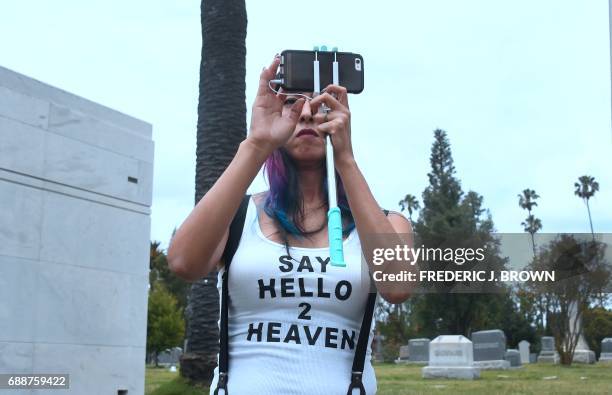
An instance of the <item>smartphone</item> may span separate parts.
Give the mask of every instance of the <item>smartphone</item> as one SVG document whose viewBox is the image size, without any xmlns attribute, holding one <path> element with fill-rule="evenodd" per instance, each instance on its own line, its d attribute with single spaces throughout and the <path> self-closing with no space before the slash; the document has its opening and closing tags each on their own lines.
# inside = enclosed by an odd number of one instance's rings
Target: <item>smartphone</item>
<svg viewBox="0 0 612 395">
<path fill-rule="evenodd" d="M 285 50 L 281 52 L 281 61 L 278 76 L 284 81 L 281 85 L 284 91 L 289 92 L 312 92 L 314 88 L 314 68 L 315 52 L 302 50 Z M 364 68 L 363 57 L 359 54 L 347 52 L 335 52 L 338 63 L 339 75 L 339 85 L 345 87 L 348 93 L 360 94 L 364 88 Z M 319 62 L 320 89 L 323 89 L 333 81 L 333 70 L 334 52 L 324 51 L 317 51 L 317 58 Z"/>
</svg>

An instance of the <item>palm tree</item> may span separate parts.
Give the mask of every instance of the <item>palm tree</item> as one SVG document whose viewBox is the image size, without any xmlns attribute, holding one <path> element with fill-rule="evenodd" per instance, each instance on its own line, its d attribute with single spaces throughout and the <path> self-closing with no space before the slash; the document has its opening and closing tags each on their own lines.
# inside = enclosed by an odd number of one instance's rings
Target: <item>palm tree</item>
<svg viewBox="0 0 612 395">
<path fill-rule="evenodd" d="M 524 231 L 530 233 L 532 238 L 533 253 L 535 258 L 536 254 L 534 236 L 535 233 L 542 228 L 542 224 L 540 219 L 535 217 L 530 214 L 525 221 L 520 224 L 524 227 Z"/>
<path fill-rule="evenodd" d="M 195 191 L 195 202 L 198 202 L 219 177 L 231 161 L 246 133 L 245 79 L 246 75 L 246 44 L 247 19 L 245 0 L 202 0 L 201 7 L 202 45 L 200 72 L 197 134 Z M 193 284 L 189 293 L 187 310 L 186 349 L 181 362 L 181 374 L 192 381 L 202 383 L 210 383 L 217 360 L 219 345 L 218 333 L 219 303 L 217 288 L 217 273 L 213 273 Z"/>
<path fill-rule="evenodd" d="M 529 214 L 531 214 L 531 211 L 534 206 L 537 206 L 537 202 L 535 200 L 540 197 L 536 192 L 536 191 L 528 188 L 523 190 L 522 194 L 518 194 L 519 200 L 519 206 L 524 209 L 528 210 Z"/>
<path fill-rule="evenodd" d="M 157 280 L 157 273 L 154 268 L 154 262 L 164 253 L 159 247 L 162 243 L 158 241 L 150 241 L 150 258 L 149 285 L 151 289 L 153 283 Z"/>
<path fill-rule="evenodd" d="M 599 191 L 599 185 L 592 176 L 584 175 L 580 177 L 579 176 L 578 181 L 574 184 L 575 188 L 575 195 L 583 199 L 587 207 L 588 214 L 593 241 L 595 240 L 593 227 L 589 204 L 589 199 L 594 196 L 595 192 Z"/>
<path fill-rule="evenodd" d="M 420 209 L 420 205 L 418 201 L 414 195 L 408 194 L 404 197 L 405 198 L 398 202 L 402 212 L 406 209 L 408 211 L 410 219 L 412 223 L 412 212 Z"/>
<path fill-rule="evenodd" d="M 532 241 L 532 245 L 534 258 L 536 257 L 535 233 L 542 228 L 542 224 L 540 219 L 534 217 L 531 213 L 532 208 L 538 205 L 535 200 L 539 198 L 539 195 L 533 190 L 528 188 L 523 190 L 522 194 L 518 194 L 519 200 L 519 206 L 524 209 L 528 210 L 528 216 L 525 221 L 521 223 L 521 224 L 526 232 L 530 233 Z"/>
</svg>

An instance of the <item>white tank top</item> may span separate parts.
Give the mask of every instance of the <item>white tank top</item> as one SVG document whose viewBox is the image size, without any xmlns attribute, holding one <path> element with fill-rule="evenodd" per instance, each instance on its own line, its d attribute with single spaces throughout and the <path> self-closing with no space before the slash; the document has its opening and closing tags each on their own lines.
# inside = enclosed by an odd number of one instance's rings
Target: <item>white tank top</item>
<svg viewBox="0 0 612 395">
<path fill-rule="evenodd" d="M 293 259 L 288 258 L 284 245 L 271 241 L 264 236 L 259 225 L 256 207 L 252 197 L 249 202 L 240 243 L 231 264 L 229 280 L 229 295 L 228 348 L 229 352 L 228 391 L 229 395 L 318 395 L 345 395 L 350 382 L 352 364 L 368 295 L 369 284 L 366 265 L 362 265 L 360 241 L 356 229 L 343 242 L 346 267 L 334 267 L 329 264 L 329 248 L 310 248 L 290 247 L 289 251 Z M 372 324 L 363 375 L 363 382 L 367 395 L 375 394 L 377 389 L 375 374 L 371 362 Z M 209 391 L 212 395 L 218 379 L 218 367 Z M 221 295 L 223 269 L 218 273 L 218 290 Z"/>
</svg>

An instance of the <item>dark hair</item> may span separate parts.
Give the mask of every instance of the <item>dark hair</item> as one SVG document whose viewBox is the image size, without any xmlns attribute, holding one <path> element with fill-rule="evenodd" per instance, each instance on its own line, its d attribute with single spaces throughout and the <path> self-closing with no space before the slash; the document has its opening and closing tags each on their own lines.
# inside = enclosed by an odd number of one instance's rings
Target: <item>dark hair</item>
<svg viewBox="0 0 612 395">
<path fill-rule="evenodd" d="M 289 255 L 288 234 L 299 238 L 306 238 L 318 232 L 325 227 L 325 222 L 321 228 L 309 232 L 305 231 L 300 221 L 304 214 L 303 195 L 298 180 L 298 172 L 294 161 L 283 147 L 273 151 L 264 164 L 264 170 L 267 176 L 270 189 L 266 197 L 263 210 L 273 219 L 279 230 L 288 255 Z M 343 236 L 348 235 L 355 227 L 354 219 L 350 210 L 342 181 L 338 173 L 336 171 L 336 185 L 338 197 L 338 203 L 343 221 Z M 322 159 L 322 165 L 322 188 L 324 192 L 324 198 L 325 206 L 329 208 L 326 160 Z"/>
</svg>

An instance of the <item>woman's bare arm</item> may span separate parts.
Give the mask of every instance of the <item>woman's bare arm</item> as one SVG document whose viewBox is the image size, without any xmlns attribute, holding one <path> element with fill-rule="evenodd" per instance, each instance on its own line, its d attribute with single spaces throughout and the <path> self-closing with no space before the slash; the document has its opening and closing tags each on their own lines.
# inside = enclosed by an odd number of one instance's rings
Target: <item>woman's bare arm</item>
<svg viewBox="0 0 612 395">
<path fill-rule="evenodd" d="M 268 155 L 266 151 L 262 151 L 247 138 L 240 145 L 236 155 L 228 167 L 209 191 L 205 194 L 175 233 L 168 251 L 168 263 L 172 271 L 182 278 L 188 281 L 194 281 L 206 275 L 213 270 L 220 260 L 228 238 L 229 226 L 245 194 L 248 187 L 256 176 Z"/>
</svg>

